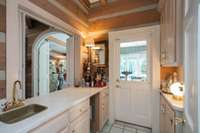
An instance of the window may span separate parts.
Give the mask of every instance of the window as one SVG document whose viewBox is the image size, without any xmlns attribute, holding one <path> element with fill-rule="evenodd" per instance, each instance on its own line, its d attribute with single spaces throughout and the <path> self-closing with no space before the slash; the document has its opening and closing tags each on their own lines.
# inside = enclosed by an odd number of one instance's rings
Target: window
<svg viewBox="0 0 200 133">
<path fill-rule="evenodd" d="M 138 81 L 146 81 L 147 79 L 147 72 L 148 74 L 147 67 L 147 41 L 145 40 L 143 41 L 125 42 L 120 44 L 120 78 L 121 80 Z"/>
</svg>

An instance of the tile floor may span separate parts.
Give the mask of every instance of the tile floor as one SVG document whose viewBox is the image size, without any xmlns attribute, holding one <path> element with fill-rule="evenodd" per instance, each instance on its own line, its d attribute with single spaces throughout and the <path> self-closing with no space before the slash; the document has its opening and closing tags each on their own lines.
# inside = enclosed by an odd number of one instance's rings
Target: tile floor
<svg viewBox="0 0 200 133">
<path fill-rule="evenodd" d="M 138 126 L 125 123 L 121 122 L 117 122 L 119 121 L 115 122 L 116 123 L 112 124 L 108 122 L 107 123 L 102 130 L 101 133 L 151 133 L 151 129 L 146 128 Z"/>
</svg>

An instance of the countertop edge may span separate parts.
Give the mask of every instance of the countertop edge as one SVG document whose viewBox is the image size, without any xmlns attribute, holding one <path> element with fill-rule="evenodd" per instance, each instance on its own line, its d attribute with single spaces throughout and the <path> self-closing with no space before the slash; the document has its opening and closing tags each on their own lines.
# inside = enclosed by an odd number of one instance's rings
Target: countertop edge
<svg viewBox="0 0 200 133">
<path fill-rule="evenodd" d="M 166 96 L 166 95 L 170 95 L 171 94 L 167 94 L 161 91 L 160 92 L 160 93 L 164 98 L 173 110 L 176 111 L 183 112 L 184 111 L 184 107 L 179 107 L 172 103 Z"/>
<path fill-rule="evenodd" d="M 17 132 L 18 133 L 22 133 L 27 132 L 36 128 L 44 124 L 50 120 L 63 113 L 67 111 L 74 106 L 75 106 L 87 99 L 94 95 L 98 94 L 99 93 L 104 90 L 109 88 L 107 85 L 106 87 L 96 88 L 81 88 L 83 87 L 78 88 L 72 87 L 68 89 L 78 89 L 82 90 L 87 89 L 88 91 L 85 95 L 85 96 L 80 97 L 80 99 L 75 100 L 68 105 L 65 109 L 61 109 L 55 113 L 56 112 L 50 112 L 54 115 L 47 117 L 49 118 L 38 120 L 37 122 L 33 122 L 35 124 L 31 124 L 35 126 L 33 126 L 23 127 L 23 125 L 19 131 L 16 131 L 15 129 L 15 133 Z M 9 131 L 13 132 L 16 127 L 15 128 L 13 124 L 13 130 L 12 127 L 12 125 L 7 124 L 0 122 L 0 129 L 2 129 L 2 131 Z M 26 103 L 25 105 L 36 103 L 37 104 L 41 104 L 34 101 L 36 100 L 42 97 L 35 97 L 35 98 L 29 99 L 28 99 L 24 102 Z M 54 94 L 48 95 L 49 97 L 54 96 Z M 62 89 L 60 92 L 56 92 L 58 93 L 62 93 Z M 65 91 L 67 90 L 63 90 L 63 94 Z M 33 119 L 32 121 L 34 120 L 33 115 L 32 119 Z M 11 128 L 11 129 L 7 129 L 9 128 L 8 127 Z M 31 121 L 30 119 L 29 121 Z M 5 126 L 9 126 L 7 127 Z"/>
</svg>

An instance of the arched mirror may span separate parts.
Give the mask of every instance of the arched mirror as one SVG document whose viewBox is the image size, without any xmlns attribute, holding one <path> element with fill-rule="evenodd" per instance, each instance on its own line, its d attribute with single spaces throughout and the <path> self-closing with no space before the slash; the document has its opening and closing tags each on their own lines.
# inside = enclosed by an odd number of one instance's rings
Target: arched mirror
<svg viewBox="0 0 200 133">
<path fill-rule="evenodd" d="M 69 51 L 68 44 L 71 38 L 70 34 L 65 33 L 50 26 L 27 15 L 25 17 L 25 44 L 23 48 L 23 61 L 25 65 L 23 69 L 24 73 L 24 79 L 23 83 L 25 94 L 25 98 L 29 98 L 34 96 L 45 95 L 58 90 L 61 90 L 67 86 L 68 80 L 67 75 L 68 77 L 68 67 L 69 63 L 68 58 Z"/>
</svg>

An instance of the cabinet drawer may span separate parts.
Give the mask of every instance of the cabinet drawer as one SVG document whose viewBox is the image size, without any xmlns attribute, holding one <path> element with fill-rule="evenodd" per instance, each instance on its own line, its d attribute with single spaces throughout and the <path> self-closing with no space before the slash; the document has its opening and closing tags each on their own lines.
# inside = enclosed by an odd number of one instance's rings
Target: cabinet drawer
<svg viewBox="0 0 200 133">
<path fill-rule="evenodd" d="M 68 120 L 69 116 L 68 112 L 64 112 L 63 114 L 59 115 L 54 118 L 50 120 L 44 124 L 30 131 L 30 133 L 58 133 L 67 128 L 68 126 L 69 128 L 69 122 Z"/>
<path fill-rule="evenodd" d="M 61 131 L 60 133 L 69 133 L 70 132 L 69 128 L 70 130 L 69 125 L 68 127 Z"/>
<path fill-rule="evenodd" d="M 89 99 L 87 99 L 87 100 L 71 108 L 69 112 L 70 112 L 70 114 L 69 118 L 70 122 L 71 122 L 77 118 L 83 113 L 88 110 L 90 106 L 89 105 Z"/>
<path fill-rule="evenodd" d="M 106 89 L 100 93 L 100 98 L 102 98 L 109 95 L 109 89 Z"/>
<path fill-rule="evenodd" d="M 88 108 L 88 110 L 80 115 L 76 120 L 71 123 L 70 129 L 70 133 L 90 133 L 90 111 Z"/>
</svg>

